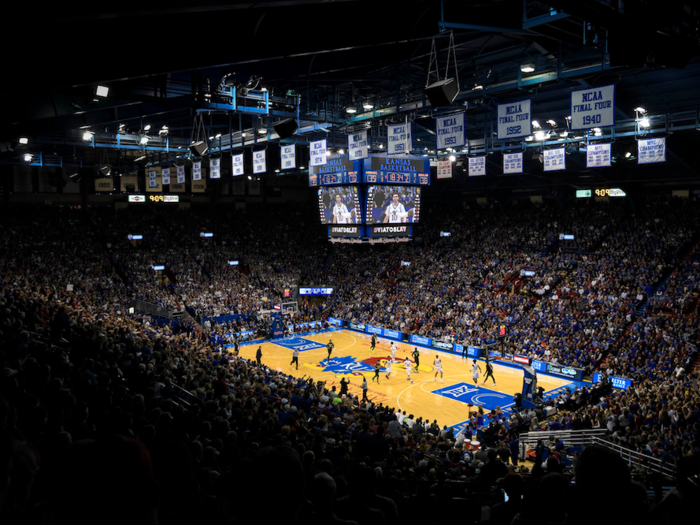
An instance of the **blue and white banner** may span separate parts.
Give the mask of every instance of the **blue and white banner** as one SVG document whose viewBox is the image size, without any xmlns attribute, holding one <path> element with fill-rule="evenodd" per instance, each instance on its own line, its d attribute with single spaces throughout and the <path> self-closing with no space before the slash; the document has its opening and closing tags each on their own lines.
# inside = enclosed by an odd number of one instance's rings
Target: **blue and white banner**
<svg viewBox="0 0 700 525">
<path fill-rule="evenodd" d="M 512 174 L 523 173 L 523 152 L 517 153 L 503 153 L 503 174 Z"/>
<path fill-rule="evenodd" d="M 179 184 L 183 184 L 186 182 L 185 171 L 185 166 L 183 165 L 178 165 L 177 168 L 177 183 Z"/>
<path fill-rule="evenodd" d="M 646 164 L 664 162 L 666 161 L 666 140 L 665 136 L 660 138 L 642 139 L 638 139 L 638 164 Z"/>
<path fill-rule="evenodd" d="M 162 182 L 163 185 L 170 185 L 171 181 L 170 176 L 170 168 L 162 168 L 161 172 Z"/>
<path fill-rule="evenodd" d="M 149 170 L 148 173 L 148 184 L 149 188 L 153 188 L 157 187 L 157 171 L 155 170 Z"/>
<path fill-rule="evenodd" d="M 281 169 L 292 169 L 296 168 L 296 153 L 294 144 L 288 145 L 280 145 Z"/>
<path fill-rule="evenodd" d="M 428 346 L 432 345 L 431 344 L 431 339 L 426 337 L 414 335 L 409 336 L 409 342 L 413 344 L 418 344 Z"/>
<path fill-rule="evenodd" d="M 587 168 L 598 167 L 607 167 L 611 166 L 611 143 L 605 144 L 589 144 L 587 147 Z"/>
<path fill-rule="evenodd" d="M 232 155 L 232 176 L 237 177 L 235 176 L 240 176 L 244 175 L 244 157 L 242 153 L 236 155 Z"/>
<path fill-rule="evenodd" d="M 571 94 L 571 130 L 578 130 L 589 129 L 597 127 L 609 127 L 615 125 L 615 117 L 614 113 L 615 105 L 615 85 L 604 86 L 574 91 Z"/>
<path fill-rule="evenodd" d="M 348 134 L 348 156 L 351 161 L 363 159 L 369 157 L 369 143 L 367 130 L 356 133 Z"/>
<path fill-rule="evenodd" d="M 411 153 L 412 145 L 412 123 L 408 122 L 398 124 L 387 124 L 387 154 L 390 155 Z"/>
<path fill-rule="evenodd" d="M 266 150 L 260 150 L 258 151 L 253 151 L 253 173 L 256 174 L 261 173 L 265 173 L 267 169 L 266 166 Z"/>
<path fill-rule="evenodd" d="M 486 176 L 486 156 L 479 156 L 477 157 L 469 157 L 469 167 L 468 176 Z"/>
<path fill-rule="evenodd" d="M 565 148 L 558 148 L 554 149 L 544 150 L 543 155 L 544 171 L 550 171 L 563 170 L 566 168 L 565 159 Z"/>
<path fill-rule="evenodd" d="M 310 142 L 310 159 L 309 166 L 319 166 L 327 164 L 327 143 L 326 138 L 318 141 Z"/>
<path fill-rule="evenodd" d="M 221 179 L 221 164 L 220 166 L 221 158 L 210 158 L 210 170 L 209 175 L 210 179 Z"/>
<path fill-rule="evenodd" d="M 527 136 L 532 134 L 532 128 L 531 99 L 505 104 L 499 104 L 497 110 L 498 121 L 497 134 L 497 138 L 500 140 Z"/>
<path fill-rule="evenodd" d="M 465 145 L 464 113 L 460 113 L 436 118 L 437 149 L 441 149 L 461 147 Z"/>
<path fill-rule="evenodd" d="M 328 323 L 335 326 L 341 327 L 344 325 L 344 321 L 343 320 L 331 317 L 328 318 Z"/>
<path fill-rule="evenodd" d="M 481 354 L 481 350 L 479 347 L 467 346 L 467 356 L 472 357 L 478 358 Z M 460 344 L 454 344 L 454 349 L 455 353 L 461 354 L 464 350 L 464 346 Z"/>
<path fill-rule="evenodd" d="M 192 165 L 192 180 L 195 181 L 200 181 L 202 178 L 202 170 L 201 161 L 195 161 Z"/>
<path fill-rule="evenodd" d="M 632 380 L 624 378 L 616 377 L 613 376 L 608 378 L 610 379 L 613 387 L 619 389 L 626 390 L 632 385 Z M 597 372 L 593 374 L 592 381 L 595 384 L 603 380 L 605 378 L 599 373 Z"/>
</svg>

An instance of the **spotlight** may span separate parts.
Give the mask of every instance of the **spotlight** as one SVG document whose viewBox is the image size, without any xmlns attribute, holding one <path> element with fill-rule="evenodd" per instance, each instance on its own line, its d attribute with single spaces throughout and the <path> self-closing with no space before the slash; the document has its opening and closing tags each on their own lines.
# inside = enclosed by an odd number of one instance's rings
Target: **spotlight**
<svg viewBox="0 0 700 525">
<path fill-rule="evenodd" d="M 23 157 L 25 162 L 31 162 L 32 160 L 32 155 L 28 153 L 26 155 L 25 153 Z"/>
<path fill-rule="evenodd" d="M 541 141 L 545 139 L 545 133 L 542 131 L 537 131 L 534 136 L 537 141 Z"/>
<path fill-rule="evenodd" d="M 20 145 L 21 144 L 24 145 L 28 144 L 29 140 L 27 137 L 20 137 L 18 141 Z"/>
<path fill-rule="evenodd" d="M 640 119 L 639 122 L 640 126 L 644 128 L 649 128 L 650 126 L 650 122 L 649 118 L 645 118 L 647 117 Z"/>
<path fill-rule="evenodd" d="M 625 153 L 625 158 L 630 158 L 631 156 L 631 151 L 630 153 L 629 151 Z"/>
<path fill-rule="evenodd" d="M 111 176 L 111 168 L 109 165 L 105 165 L 97 169 L 97 171 L 101 176 L 106 178 Z"/>
<path fill-rule="evenodd" d="M 532 122 L 532 127 L 537 129 L 541 128 L 541 127 L 538 121 L 534 120 Z"/>
<path fill-rule="evenodd" d="M 366 110 L 371 110 L 374 108 L 373 104 L 369 103 L 370 102 L 366 102 L 364 103 L 363 104 L 363 109 Z"/>
<path fill-rule="evenodd" d="M 96 95 L 100 97 L 107 97 L 109 93 L 109 87 L 105 86 L 98 85 L 96 89 Z"/>
<path fill-rule="evenodd" d="M 449 159 L 451 162 L 455 162 L 456 161 L 456 157 L 454 155 L 450 155 L 449 158 Z"/>
<path fill-rule="evenodd" d="M 161 129 L 159 131 L 159 135 L 164 136 L 168 135 L 169 129 L 167 125 L 163 125 Z"/>
<path fill-rule="evenodd" d="M 142 136 L 140 139 L 139 144 L 141 145 L 145 145 L 148 143 L 149 139 L 147 136 Z"/>
<path fill-rule="evenodd" d="M 338 153 L 341 154 L 341 155 L 345 153 L 344 149 L 343 148 L 339 148 L 341 149 L 338 149 Z"/>
<path fill-rule="evenodd" d="M 82 136 L 82 139 L 85 141 L 91 141 L 93 137 L 93 135 L 91 132 L 87 131 L 85 131 Z"/>
<path fill-rule="evenodd" d="M 645 114 L 647 113 L 647 110 L 644 108 L 640 106 L 637 107 L 633 110 L 638 113 Z"/>
<path fill-rule="evenodd" d="M 358 110 L 354 107 L 347 107 L 346 110 L 347 113 L 352 114 L 356 113 L 357 111 Z"/>
<path fill-rule="evenodd" d="M 474 89 L 475 90 L 483 90 L 483 85 L 479 84 L 475 84 Z"/>
<path fill-rule="evenodd" d="M 146 124 L 148 125 L 144 126 L 144 131 L 149 131 L 151 129 L 151 125 L 150 124 Z"/>
<path fill-rule="evenodd" d="M 523 63 L 520 68 L 521 72 L 526 73 L 531 73 L 535 71 L 535 67 L 534 63 Z"/>
<path fill-rule="evenodd" d="M 557 125 L 556 121 L 552 119 L 548 119 L 550 120 L 547 120 L 547 123 L 551 125 L 552 127 L 556 127 Z"/>
</svg>

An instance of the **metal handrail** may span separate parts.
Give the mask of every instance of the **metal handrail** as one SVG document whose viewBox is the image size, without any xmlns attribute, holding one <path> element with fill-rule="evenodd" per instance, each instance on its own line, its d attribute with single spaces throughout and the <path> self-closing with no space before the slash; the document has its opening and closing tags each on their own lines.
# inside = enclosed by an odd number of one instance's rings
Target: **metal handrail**
<svg viewBox="0 0 700 525">
<path fill-rule="evenodd" d="M 630 467 L 634 466 L 643 468 L 663 475 L 668 478 L 676 479 L 676 470 L 675 465 L 668 464 L 657 458 L 628 449 L 606 440 L 594 437 L 592 443 L 603 446 L 616 452 L 627 462 Z"/>
<path fill-rule="evenodd" d="M 540 431 L 533 431 L 525 433 L 521 433 L 519 437 L 521 444 L 532 445 L 536 445 L 539 440 L 551 437 L 558 438 L 568 446 L 574 446 L 591 444 L 599 436 L 605 435 L 608 431 L 604 428 L 598 429 L 564 430 L 552 431 L 548 430 Z"/>
</svg>

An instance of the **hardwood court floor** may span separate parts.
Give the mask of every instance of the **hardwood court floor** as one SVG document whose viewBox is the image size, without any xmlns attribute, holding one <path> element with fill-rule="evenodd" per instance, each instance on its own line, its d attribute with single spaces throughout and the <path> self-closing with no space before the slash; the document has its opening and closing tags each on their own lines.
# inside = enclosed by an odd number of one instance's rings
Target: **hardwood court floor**
<svg viewBox="0 0 700 525">
<path fill-rule="evenodd" d="M 408 357 L 412 361 L 413 344 L 396 343 L 398 350 L 390 378 L 386 379 L 384 366 L 390 355 L 389 340 L 379 338 L 374 352 L 370 352 L 370 335 L 344 330 L 319 333 L 262 343 L 262 363 L 276 370 L 298 377 L 312 377 L 315 381 L 324 380 L 329 387 L 340 389 L 339 381 L 343 377 L 350 381 L 349 390 L 353 395 L 361 396 L 362 375 L 368 379 L 368 396 L 373 402 L 391 406 L 431 421 L 436 420 L 440 426 L 455 426 L 469 418 L 469 404 L 482 405 L 486 411 L 499 407 L 504 409 L 513 405 L 513 394 L 522 391 L 523 371 L 493 362 L 497 386 L 489 379 L 488 385 L 482 386 L 485 369 L 484 360 L 476 360 L 481 369 L 478 387 L 474 383 L 472 377 L 472 358 L 464 359 L 459 355 L 418 347 L 420 357 L 418 373 L 411 371 L 412 384 L 407 378 L 404 359 Z M 538 384 L 547 391 L 567 385 L 570 381 L 538 374 Z M 436 381 L 433 363 L 437 354 L 443 362 L 444 382 Z M 254 361 L 258 344 L 240 347 L 240 356 Z M 294 346 L 300 349 L 298 370 L 290 364 Z M 374 375 L 374 363 L 378 358 L 382 365 L 378 383 L 372 381 Z M 335 346 L 329 364 L 326 346 L 330 338 Z"/>
</svg>

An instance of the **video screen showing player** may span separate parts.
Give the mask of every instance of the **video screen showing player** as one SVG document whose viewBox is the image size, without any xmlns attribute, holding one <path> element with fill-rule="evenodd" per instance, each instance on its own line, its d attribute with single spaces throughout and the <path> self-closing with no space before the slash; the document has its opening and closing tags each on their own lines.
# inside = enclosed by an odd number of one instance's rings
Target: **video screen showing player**
<svg viewBox="0 0 700 525">
<path fill-rule="evenodd" d="M 388 223 L 417 223 L 419 219 L 421 188 L 412 186 L 392 186 L 378 185 L 369 187 L 367 201 L 367 224 Z"/>
<path fill-rule="evenodd" d="M 322 224 L 359 224 L 358 216 L 360 213 L 358 190 L 357 186 L 346 186 L 344 187 L 321 187 L 318 192 L 319 198 L 319 209 Z"/>
</svg>

